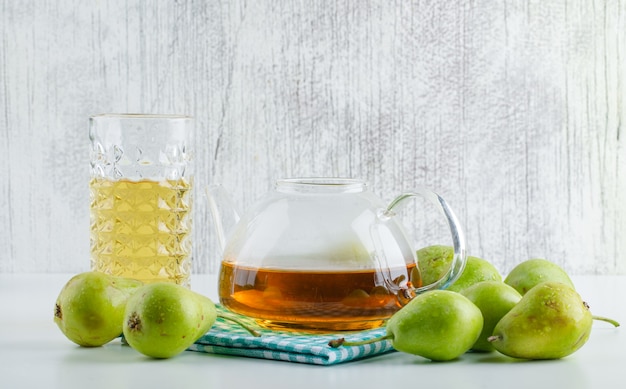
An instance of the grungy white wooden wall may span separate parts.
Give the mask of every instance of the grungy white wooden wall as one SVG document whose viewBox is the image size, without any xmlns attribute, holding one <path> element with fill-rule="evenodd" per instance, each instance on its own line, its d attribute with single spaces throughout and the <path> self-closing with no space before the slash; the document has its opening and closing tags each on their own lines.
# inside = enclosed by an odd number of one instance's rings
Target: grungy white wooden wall
<svg viewBox="0 0 626 389">
<path fill-rule="evenodd" d="M 428 186 L 446 198 L 464 224 L 471 254 L 491 260 L 504 273 L 521 260 L 536 256 L 554 260 L 574 274 L 626 274 L 626 2 L 622 0 L 322 1 L 183 1 L 70 1 L 0 0 L 0 272 L 74 272 L 88 269 L 88 156 L 87 117 L 102 112 L 183 113 L 197 117 L 197 183 L 222 182 L 245 210 L 279 178 L 299 176 L 340 176 L 367 179 L 373 191 L 385 199 L 416 186 Z M 197 198 L 195 272 L 215 272 L 218 253 L 204 198 Z M 422 238 L 418 244 L 445 243 L 447 238 L 434 212 L 417 204 L 403 216 Z"/>
</svg>

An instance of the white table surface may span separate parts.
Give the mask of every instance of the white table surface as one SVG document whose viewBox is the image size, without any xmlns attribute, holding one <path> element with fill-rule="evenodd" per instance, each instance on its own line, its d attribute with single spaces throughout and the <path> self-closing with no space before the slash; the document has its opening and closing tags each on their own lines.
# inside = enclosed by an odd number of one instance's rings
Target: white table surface
<svg viewBox="0 0 626 389">
<path fill-rule="evenodd" d="M 595 322 L 590 339 L 580 350 L 564 359 L 549 361 L 523 361 L 510 359 L 497 353 L 467 353 L 455 361 L 434 363 L 420 357 L 396 352 L 363 360 L 330 366 L 318 366 L 193 352 L 188 351 L 168 360 L 152 360 L 117 341 L 99 348 L 81 348 L 68 341 L 53 322 L 53 306 L 58 293 L 72 274 L 0 274 L 0 388 L 117 388 L 255 388 L 388 388 L 517 388 L 592 388 L 621 386 L 626 380 L 626 276 L 596 276 L 572 277 L 579 292 L 589 304 L 594 314 L 609 316 L 621 322 L 624 327 L 614 328 L 607 323 Z M 215 275 L 193 275 L 191 288 L 216 300 Z"/>
</svg>

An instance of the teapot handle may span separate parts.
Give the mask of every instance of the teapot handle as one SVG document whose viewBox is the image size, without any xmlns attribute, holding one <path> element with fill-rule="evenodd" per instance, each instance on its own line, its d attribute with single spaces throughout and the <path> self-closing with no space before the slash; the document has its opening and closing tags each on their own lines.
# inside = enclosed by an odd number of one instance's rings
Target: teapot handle
<svg viewBox="0 0 626 389">
<path fill-rule="evenodd" d="M 457 280 L 461 274 L 466 264 L 466 243 L 464 234 L 461 225 L 453 211 L 442 197 L 434 192 L 424 188 L 417 188 L 410 192 L 404 193 L 395 198 L 382 213 L 382 218 L 391 218 L 406 200 L 413 197 L 423 197 L 432 203 L 442 212 L 446 219 L 451 232 L 454 254 L 451 264 L 446 274 L 439 280 L 431 284 L 419 287 L 413 288 L 412 292 L 416 294 L 422 293 L 428 290 L 437 289 L 444 289 Z"/>
</svg>

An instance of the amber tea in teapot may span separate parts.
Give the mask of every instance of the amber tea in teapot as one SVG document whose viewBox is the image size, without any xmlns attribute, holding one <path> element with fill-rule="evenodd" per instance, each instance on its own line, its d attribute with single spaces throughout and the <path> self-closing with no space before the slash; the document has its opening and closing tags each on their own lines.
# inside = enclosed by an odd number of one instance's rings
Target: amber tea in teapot
<svg viewBox="0 0 626 389">
<path fill-rule="evenodd" d="M 268 193 L 249 211 L 239 218 L 222 188 L 214 185 L 208 193 L 223 251 L 219 280 L 219 295 L 221 304 L 230 310 L 256 319 L 259 324 L 271 328 L 314 331 L 362 330 L 378 327 L 416 294 L 430 289 L 446 287 L 458 277 L 465 263 L 464 239 L 455 216 L 442 198 L 430 191 L 422 189 L 400 195 L 387 206 L 368 189 L 365 181 L 335 178 L 279 179 L 273 191 Z M 417 195 L 424 196 L 436 204 L 446 217 L 451 231 L 455 250 L 452 266 L 444 277 L 434 284 L 423 286 L 417 264 L 415 251 L 395 213 L 404 200 Z"/>
<path fill-rule="evenodd" d="M 331 328 L 335 330 L 357 330 L 379 327 L 391 315 L 402 306 L 393 290 L 408 289 L 412 285 L 421 286 L 421 280 L 415 263 L 401 268 L 387 269 L 388 274 L 398 283 L 390 288 L 380 276 L 378 270 L 316 271 L 253 268 L 238 266 L 230 262 L 223 262 L 221 269 L 219 294 L 223 305 L 232 310 L 248 316 L 262 318 L 259 322 L 269 327 L 283 327 L 306 330 Z"/>
</svg>

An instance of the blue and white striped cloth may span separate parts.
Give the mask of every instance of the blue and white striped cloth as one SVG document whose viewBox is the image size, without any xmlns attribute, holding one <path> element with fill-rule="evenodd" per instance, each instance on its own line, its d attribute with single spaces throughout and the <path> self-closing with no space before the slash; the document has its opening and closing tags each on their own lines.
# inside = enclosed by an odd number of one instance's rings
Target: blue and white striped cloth
<svg viewBox="0 0 626 389">
<path fill-rule="evenodd" d="M 195 342 L 189 349 L 193 351 L 275 360 L 318 365 L 332 365 L 382 354 L 393 351 L 390 341 L 385 340 L 361 346 L 343 346 L 336 348 L 328 347 L 328 341 L 343 337 L 351 341 L 357 341 L 378 338 L 386 333 L 385 328 L 354 332 L 348 332 L 315 334 L 286 331 L 278 331 L 258 328 L 253 320 L 237 316 L 238 319 L 245 322 L 260 332 L 263 336 L 257 337 L 253 336 L 240 326 L 230 321 L 218 318 L 212 329 Z M 218 305 L 218 311 L 224 312 L 224 308 Z"/>
</svg>

